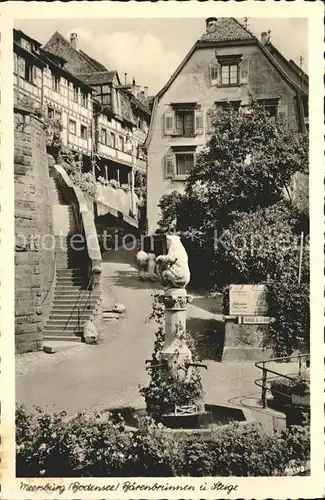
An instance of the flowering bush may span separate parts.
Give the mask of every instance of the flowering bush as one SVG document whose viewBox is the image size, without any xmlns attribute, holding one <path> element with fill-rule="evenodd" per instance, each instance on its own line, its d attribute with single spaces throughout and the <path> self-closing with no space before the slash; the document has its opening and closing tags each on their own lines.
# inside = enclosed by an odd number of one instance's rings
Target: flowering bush
<svg viewBox="0 0 325 500">
<path fill-rule="evenodd" d="M 46 141 L 47 145 L 56 148 L 62 148 L 62 134 L 63 126 L 61 120 L 47 117 L 43 118 L 43 122 L 46 136 Z"/>
<path fill-rule="evenodd" d="M 115 179 L 111 179 L 110 181 L 109 179 L 109 185 L 115 189 L 116 189 L 120 187 L 120 183 L 116 180 Z"/>
<path fill-rule="evenodd" d="M 283 432 L 275 432 L 274 436 L 269 436 L 257 425 L 250 428 L 244 427 L 236 423 L 214 429 L 206 441 L 199 441 L 188 435 L 185 440 L 177 439 L 161 425 L 148 418 L 140 419 L 137 431 L 130 432 L 126 427 L 122 417 L 92 413 L 80 414 L 71 421 L 65 421 L 66 413 L 49 414 L 39 409 L 35 412 L 28 412 L 22 405 L 18 405 L 16 411 L 16 473 L 18 477 L 114 477 L 136 476 L 140 477 L 171 476 L 261 476 L 284 475 L 287 465 L 298 466 L 310 458 L 309 426 L 294 426 Z"/>
<path fill-rule="evenodd" d="M 121 188 L 122 189 L 126 192 L 130 191 L 129 190 L 129 185 L 127 184 L 123 184 L 120 186 Z"/>
<path fill-rule="evenodd" d="M 71 179 L 75 185 L 77 185 L 88 197 L 92 199 L 96 199 L 97 195 L 97 191 L 96 180 L 93 174 L 90 172 L 83 173 L 78 171 L 75 171 L 70 174 Z"/>
</svg>

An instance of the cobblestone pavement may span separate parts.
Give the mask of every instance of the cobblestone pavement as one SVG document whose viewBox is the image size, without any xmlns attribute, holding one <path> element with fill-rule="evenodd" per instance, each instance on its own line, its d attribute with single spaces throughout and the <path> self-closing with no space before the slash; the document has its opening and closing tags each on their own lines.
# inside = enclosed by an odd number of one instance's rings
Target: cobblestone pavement
<svg viewBox="0 0 325 500">
<path fill-rule="evenodd" d="M 125 318 L 108 322 L 105 334 L 105 342 L 96 346 L 78 345 L 68 351 L 51 355 L 40 353 L 25 354 L 17 357 L 16 400 L 24 402 L 29 408 L 36 404 L 49 409 L 66 410 L 70 415 L 85 409 L 101 409 L 125 405 L 143 406 L 143 402 L 137 387 L 146 383 L 145 360 L 151 356 L 154 337 L 155 325 L 145 321 L 151 311 L 151 294 L 159 288 L 159 283 L 140 282 L 133 265 L 134 254 L 125 250 L 119 250 L 105 254 L 103 261 L 103 282 L 104 302 L 122 302 L 126 307 Z M 203 380 L 207 402 L 218 404 L 238 404 L 256 409 L 256 401 L 260 394 L 259 390 L 254 384 L 254 380 L 261 376 L 261 372 L 251 363 L 223 362 L 207 361 L 208 371 L 202 370 Z M 190 304 L 187 309 L 190 316 L 210 314 Z M 291 364 L 280 367 L 283 373 L 293 373 L 296 367 Z M 258 414 L 263 414 L 263 410 L 258 410 Z"/>
</svg>

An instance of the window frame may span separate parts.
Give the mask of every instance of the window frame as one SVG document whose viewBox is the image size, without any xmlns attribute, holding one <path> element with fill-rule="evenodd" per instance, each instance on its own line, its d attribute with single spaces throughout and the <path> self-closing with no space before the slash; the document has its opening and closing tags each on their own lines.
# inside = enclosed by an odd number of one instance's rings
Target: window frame
<svg viewBox="0 0 325 500">
<path fill-rule="evenodd" d="M 107 134 L 108 136 L 107 132 L 108 132 L 106 128 L 102 127 L 101 126 L 100 137 L 100 143 L 107 146 L 108 145 L 107 142 Z M 103 142 L 103 135 L 105 139 Z"/>
<path fill-rule="evenodd" d="M 80 93 L 80 103 L 83 107 L 88 108 L 88 94 L 86 92 L 82 91 Z"/>
<path fill-rule="evenodd" d="M 77 122 L 74 120 L 70 118 L 69 119 L 68 125 L 69 129 L 69 133 L 76 136 L 77 134 Z M 71 131 L 70 126 L 73 122 L 74 126 L 74 132 Z"/>
<path fill-rule="evenodd" d="M 52 71 L 52 79 L 51 77 L 52 83 L 52 90 L 53 90 L 58 93 L 60 93 L 60 76 L 55 75 Z"/>
<path fill-rule="evenodd" d="M 73 84 L 73 102 L 79 104 L 79 89 L 77 85 Z"/>
<path fill-rule="evenodd" d="M 185 180 L 190 174 L 190 172 L 194 167 L 195 163 L 195 152 L 193 151 L 174 151 L 173 154 L 175 159 L 174 162 L 174 174 L 173 179 L 178 180 Z M 193 161 L 193 164 L 190 170 L 190 171 L 186 172 L 186 168 L 184 173 L 178 173 L 178 157 L 181 156 L 191 156 Z M 186 166 L 186 160 L 185 162 L 185 168 Z"/>
<path fill-rule="evenodd" d="M 84 124 L 80 124 L 80 138 L 87 141 L 88 139 L 88 127 L 85 125 Z M 83 135 L 83 131 L 85 131 L 85 138 Z"/>
<path fill-rule="evenodd" d="M 240 72 L 239 63 L 237 62 L 226 62 L 220 64 L 220 86 L 222 87 L 226 87 L 239 86 L 240 84 Z M 231 82 L 231 67 L 236 67 L 236 82 Z M 223 70 L 224 68 L 228 68 L 227 76 L 227 80 L 225 83 L 223 80 Z"/>
</svg>

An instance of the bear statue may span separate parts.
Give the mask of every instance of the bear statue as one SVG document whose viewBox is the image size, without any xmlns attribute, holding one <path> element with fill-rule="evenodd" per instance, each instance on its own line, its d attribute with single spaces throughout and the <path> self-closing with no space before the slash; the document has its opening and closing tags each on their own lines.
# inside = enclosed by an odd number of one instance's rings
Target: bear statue
<svg viewBox="0 0 325 500">
<path fill-rule="evenodd" d="M 166 235 L 167 249 L 167 255 L 161 255 L 156 258 L 157 269 L 157 273 L 161 282 L 166 289 L 179 288 L 185 288 L 190 281 L 190 272 L 188 262 L 188 256 L 179 236 L 172 234 L 174 235 Z"/>
</svg>

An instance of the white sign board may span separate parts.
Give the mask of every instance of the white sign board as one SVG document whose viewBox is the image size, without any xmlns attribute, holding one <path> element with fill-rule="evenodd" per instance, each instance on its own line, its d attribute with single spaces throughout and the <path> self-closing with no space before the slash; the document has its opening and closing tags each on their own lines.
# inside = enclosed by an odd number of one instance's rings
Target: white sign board
<svg viewBox="0 0 325 500">
<path fill-rule="evenodd" d="M 266 294 L 267 290 L 265 285 L 230 285 L 229 296 L 229 314 L 232 316 L 253 316 L 251 315 L 263 316 L 267 314 L 268 308 L 266 298 Z"/>
<path fill-rule="evenodd" d="M 273 322 L 274 320 L 275 319 L 267 316 L 243 316 L 242 319 L 241 323 L 244 324 L 269 324 Z"/>
</svg>

